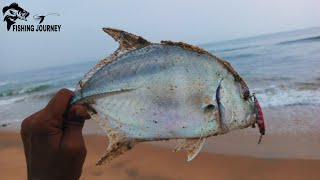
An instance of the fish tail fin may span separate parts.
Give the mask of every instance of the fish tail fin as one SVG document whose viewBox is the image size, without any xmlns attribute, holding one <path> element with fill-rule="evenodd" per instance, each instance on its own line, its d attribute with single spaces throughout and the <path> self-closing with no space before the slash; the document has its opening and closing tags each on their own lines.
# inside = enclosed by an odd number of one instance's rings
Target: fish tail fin
<svg viewBox="0 0 320 180">
<path fill-rule="evenodd" d="M 205 142 L 205 138 L 191 138 L 187 139 L 183 139 L 179 140 L 179 141 L 174 150 L 174 152 L 180 151 L 181 150 L 186 149 L 188 156 L 187 162 L 188 161 L 190 161 L 194 159 L 198 154 L 201 150 Z"/>
</svg>

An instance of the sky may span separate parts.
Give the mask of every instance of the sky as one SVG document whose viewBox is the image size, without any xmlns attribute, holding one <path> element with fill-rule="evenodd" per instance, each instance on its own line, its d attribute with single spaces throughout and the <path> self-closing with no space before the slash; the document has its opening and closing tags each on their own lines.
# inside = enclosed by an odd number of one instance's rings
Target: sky
<svg viewBox="0 0 320 180">
<path fill-rule="evenodd" d="M 119 45 L 100 29 L 103 27 L 111 27 L 121 29 L 139 35 L 152 42 L 157 42 L 164 40 L 182 41 L 192 44 L 200 44 L 260 35 L 265 34 L 320 26 L 320 1 L 316 0 L 226 0 L 124 0 L 105 0 L 77 1 L 71 0 L 67 1 L 57 0 L 35 0 L 31 1 L 21 0 L 10 1 L 6 0 L 0 0 L 0 9 L 14 2 L 18 3 L 21 7 L 30 12 L 27 23 L 17 20 L 17 24 L 29 24 L 38 25 L 31 16 L 38 14 L 59 13 L 61 16 L 47 16 L 43 24 L 56 24 L 61 26 L 61 32 L 8 32 L 6 28 L 6 22 L 0 21 L 0 74 L 23 71 L 46 67 L 100 60 L 112 53 Z"/>
</svg>

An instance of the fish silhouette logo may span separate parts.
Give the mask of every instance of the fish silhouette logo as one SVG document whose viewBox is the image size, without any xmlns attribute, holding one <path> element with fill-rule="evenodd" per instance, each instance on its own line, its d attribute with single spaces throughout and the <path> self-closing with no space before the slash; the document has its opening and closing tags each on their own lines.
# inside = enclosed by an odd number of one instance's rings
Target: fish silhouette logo
<svg viewBox="0 0 320 180">
<path fill-rule="evenodd" d="M 7 30 L 9 31 L 12 25 L 16 23 L 16 20 L 22 20 L 27 21 L 27 17 L 28 17 L 30 13 L 22 8 L 16 3 L 12 3 L 11 5 L 7 6 L 5 6 L 2 10 L 4 16 L 5 16 L 3 21 L 6 21 L 7 23 Z"/>
</svg>

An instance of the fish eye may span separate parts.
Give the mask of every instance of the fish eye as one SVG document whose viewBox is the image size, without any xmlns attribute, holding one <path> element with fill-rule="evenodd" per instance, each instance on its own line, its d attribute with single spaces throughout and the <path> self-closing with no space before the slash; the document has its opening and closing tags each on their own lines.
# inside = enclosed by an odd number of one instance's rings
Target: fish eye
<svg viewBox="0 0 320 180">
<path fill-rule="evenodd" d="M 9 12 L 11 13 L 9 14 L 16 15 L 15 11 L 11 10 Z"/>
<path fill-rule="evenodd" d="M 242 96 L 244 100 L 247 100 L 249 98 L 250 94 L 250 92 L 248 88 L 246 87 L 242 87 Z"/>
</svg>

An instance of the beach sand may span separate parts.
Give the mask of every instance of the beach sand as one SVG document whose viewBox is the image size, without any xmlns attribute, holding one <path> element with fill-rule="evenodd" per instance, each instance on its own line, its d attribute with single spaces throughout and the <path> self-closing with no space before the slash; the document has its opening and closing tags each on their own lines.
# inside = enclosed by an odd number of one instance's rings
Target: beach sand
<svg viewBox="0 0 320 180">
<path fill-rule="evenodd" d="M 177 141 L 142 143 L 138 144 L 134 148 L 118 158 L 107 164 L 100 166 L 96 166 L 95 163 L 103 153 L 108 145 L 108 140 L 101 129 L 95 121 L 89 120 L 85 123 L 84 131 L 85 135 L 85 140 L 88 152 L 81 179 L 94 180 L 132 179 L 143 180 L 168 180 L 177 179 L 186 180 L 199 179 L 204 180 L 208 179 L 229 180 L 271 180 L 283 179 L 298 180 L 320 180 L 320 142 L 319 119 L 317 115 L 320 106 L 289 106 L 280 108 L 268 108 L 264 109 L 267 130 L 267 134 L 263 139 L 261 144 L 257 144 L 259 134 L 258 129 L 249 128 L 228 133 L 224 135 L 212 137 L 208 138 L 202 150 L 195 159 L 190 162 L 186 162 L 187 156 L 185 151 L 173 153 L 173 148 Z M 0 128 L 0 179 L 6 179 L 15 180 L 26 179 L 26 167 L 22 144 L 19 133 L 20 125 L 17 123 Z"/>
<path fill-rule="evenodd" d="M 261 159 L 236 155 L 227 155 L 201 152 L 192 162 L 186 162 L 186 152 L 181 152 L 173 153 L 171 149 L 157 146 L 147 143 L 138 144 L 135 148 L 110 163 L 100 166 L 96 166 L 95 162 L 103 152 L 107 145 L 106 137 L 95 135 L 86 135 L 85 138 L 88 152 L 81 179 L 96 180 L 129 179 L 147 180 L 194 179 L 211 179 L 244 180 L 255 179 L 264 180 L 289 179 L 293 180 L 297 179 L 320 180 L 320 160 L 269 159 L 265 158 Z M 19 133 L 15 132 L 0 132 L 0 167 L 1 179 L 6 179 L 15 180 L 26 179 L 26 167 L 22 144 Z"/>
</svg>

